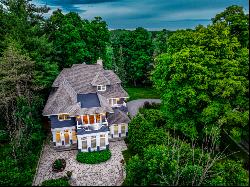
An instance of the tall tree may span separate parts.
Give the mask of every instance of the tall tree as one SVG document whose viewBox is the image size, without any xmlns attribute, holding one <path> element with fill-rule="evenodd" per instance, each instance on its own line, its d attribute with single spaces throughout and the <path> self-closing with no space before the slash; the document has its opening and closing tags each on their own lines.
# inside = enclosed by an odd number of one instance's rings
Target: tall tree
<svg viewBox="0 0 250 187">
<path fill-rule="evenodd" d="M 178 45 L 178 41 L 183 41 L 180 45 L 169 46 L 173 48 L 168 53 L 161 55 L 157 58 L 156 67 L 152 74 L 152 79 L 156 88 L 161 91 L 164 108 L 164 112 L 168 120 L 167 125 L 170 128 L 179 130 L 192 139 L 198 138 L 202 139 L 208 135 L 217 135 L 218 139 L 222 129 L 226 130 L 235 138 L 240 140 L 248 127 L 249 120 L 248 116 L 249 112 L 248 99 L 249 88 L 248 69 L 249 71 L 248 60 L 249 53 L 246 48 L 242 48 L 236 37 L 232 37 L 230 31 L 230 27 L 222 23 L 214 23 L 206 28 L 201 26 L 197 27 L 194 32 L 187 31 L 184 37 L 178 34 L 171 37 L 180 39 L 173 43 Z M 182 45 L 184 48 L 177 47 Z"/>
<path fill-rule="evenodd" d="M 224 11 L 216 15 L 212 20 L 213 23 L 222 23 L 229 27 L 230 28 L 230 32 L 232 37 L 237 37 L 239 41 L 243 47 L 248 47 L 249 49 L 249 14 L 245 14 L 242 6 L 233 5 L 228 7 L 224 10 Z"/>
<path fill-rule="evenodd" d="M 130 77 L 130 81 L 133 82 L 134 86 L 135 86 L 140 82 L 145 84 L 148 80 L 149 71 L 151 70 L 152 66 L 152 56 L 153 52 L 152 43 L 152 39 L 150 34 L 146 29 L 139 27 L 136 30 L 131 33 L 131 37 L 133 38 L 132 46 L 130 47 L 130 51 L 131 59 L 127 65 L 126 70 L 128 73 Z"/>
</svg>

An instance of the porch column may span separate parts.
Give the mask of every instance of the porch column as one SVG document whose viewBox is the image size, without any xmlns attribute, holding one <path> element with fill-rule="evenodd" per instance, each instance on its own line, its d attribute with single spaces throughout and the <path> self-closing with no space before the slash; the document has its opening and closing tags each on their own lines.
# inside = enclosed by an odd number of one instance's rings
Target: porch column
<svg viewBox="0 0 250 187">
<path fill-rule="evenodd" d="M 90 123 L 89 119 L 89 115 L 87 115 L 88 123 L 89 124 Z"/>
</svg>

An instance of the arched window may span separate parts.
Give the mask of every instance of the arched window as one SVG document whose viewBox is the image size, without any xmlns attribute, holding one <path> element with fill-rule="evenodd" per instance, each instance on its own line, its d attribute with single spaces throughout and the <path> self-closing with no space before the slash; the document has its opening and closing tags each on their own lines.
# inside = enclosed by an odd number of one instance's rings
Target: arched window
<svg viewBox="0 0 250 187">
<path fill-rule="evenodd" d="M 58 144 L 61 140 L 60 135 L 60 131 L 56 131 L 56 141 Z"/>
</svg>

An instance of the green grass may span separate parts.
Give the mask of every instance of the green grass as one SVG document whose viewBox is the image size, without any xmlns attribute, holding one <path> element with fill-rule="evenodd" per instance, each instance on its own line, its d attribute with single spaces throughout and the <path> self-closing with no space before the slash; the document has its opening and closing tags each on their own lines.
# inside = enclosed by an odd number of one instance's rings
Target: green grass
<svg viewBox="0 0 250 187">
<path fill-rule="evenodd" d="M 103 162 L 104 162 L 110 159 L 111 155 L 111 153 L 109 149 L 107 150 L 102 151 L 86 152 L 79 152 L 77 155 L 76 161 L 77 160 L 79 162 L 89 164 L 97 164 Z"/>
<path fill-rule="evenodd" d="M 129 87 L 125 88 L 125 89 L 129 95 L 129 99 L 128 99 L 129 101 L 139 99 L 160 99 L 160 94 L 153 88 L 142 88 L 132 87 Z"/>
<path fill-rule="evenodd" d="M 41 186 L 70 186 L 69 182 L 67 177 L 60 177 L 62 178 L 55 179 L 51 179 L 49 180 L 43 181 Z"/>
</svg>

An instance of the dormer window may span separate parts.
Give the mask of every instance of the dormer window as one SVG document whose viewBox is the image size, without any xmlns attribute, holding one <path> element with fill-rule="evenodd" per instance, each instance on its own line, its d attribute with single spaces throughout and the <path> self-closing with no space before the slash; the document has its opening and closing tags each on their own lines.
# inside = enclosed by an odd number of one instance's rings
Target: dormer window
<svg viewBox="0 0 250 187">
<path fill-rule="evenodd" d="M 70 118 L 68 114 L 60 114 L 59 116 L 58 114 L 58 119 L 59 121 L 70 120 Z"/>
<path fill-rule="evenodd" d="M 97 91 L 106 91 L 106 85 L 98 85 L 97 87 Z"/>
</svg>

